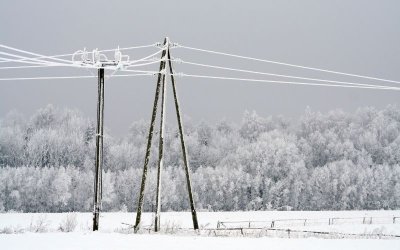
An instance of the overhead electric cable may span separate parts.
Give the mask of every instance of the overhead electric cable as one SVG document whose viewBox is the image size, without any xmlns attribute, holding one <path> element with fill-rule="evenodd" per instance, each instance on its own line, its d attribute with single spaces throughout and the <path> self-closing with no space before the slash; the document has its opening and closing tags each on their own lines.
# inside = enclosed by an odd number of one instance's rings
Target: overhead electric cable
<svg viewBox="0 0 400 250">
<path fill-rule="evenodd" d="M 138 64 L 131 64 L 125 67 L 127 68 L 136 67 L 149 65 L 161 62 L 163 60 L 159 60 L 155 61 L 151 61 L 146 63 Z"/>
<path fill-rule="evenodd" d="M 135 60 L 131 61 L 130 64 L 130 65 L 138 62 L 146 61 L 148 59 L 153 57 L 161 52 L 163 50 L 160 50 L 148 56 Z"/>
<path fill-rule="evenodd" d="M 388 82 L 393 83 L 400 84 L 400 81 L 391 80 L 374 77 L 366 76 L 355 74 L 347 73 L 336 71 L 317 68 L 298 65 L 269 60 L 260 59 L 251 57 L 244 56 L 233 54 L 215 51 L 197 48 L 187 46 L 179 45 L 179 47 L 186 49 L 203 52 L 221 55 L 244 59 L 256 61 L 269 63 L 287 66 L 305 69 L 309 70 L 313 70 L 323 72 L 336 74 L 355 77 L 373 80 Z"/>
<path fill-rule="evenodd" d="M 97 76 L 93 75 L 89 75 L 91 76 L 70 76 L 52 77 L 32 77 L 14 78 L 0 78 L 0 81 L 11 81 L 30 80 L 42 80 L 61 79 L 71 79 L 90 78 L 97 78 Z M 140 74 L 135 74 L 117 75 L 112 76 L 114 77 L 120 77 L 139 76 L 151 76 L 154 74 L 148 73 L 144 73 Z"/>
<path fill-rule="evenodd" d="M 136 49 L 143 48 L 154 47 L 158 44 L 157 43 L 153 43 L 153 44 L 138 46 L 127 47 L 123 48 L 119 48 L 119 50 L 127 50 Z M 114 51 L 117 49 L 109 49 L 105 50 L 98 50 L 101 52 L 107 52 Z M 160 51 L 162 51 L 161 48 Z"/>
<path fill-rule="evenodd" d="M 237 78 L 230 77 L 216 76 L 198 75 L 181 73 L 177 73 L 174 75 L 180 76 L 184 76 L 198 78 L 218 79 L 225 80 L 231 80 L 242 81 L 255 82 L 276 83 L 278 83 L 296 85 L 320 86 L 329 87 L 334 87 L 351 88 L 370 89 L 389 90 L 393 90 L 397 91 L 400 90 L 400 88 L 396 87 L 390 87 L 377 85 L 373 87 L 371 86 L 365 86 L 345 85 L 333 84 L 311 83 L 298 82 L 282 81 L 267 80 L 259 79 Z"/>
<path fill-rule="evenodd" d="M 0 47 L 11 50 L 35 56 L 43 57 L 46 58 L 46 56 L 41 54 L 31 52 L 23 50 L 8 46 L 1 44 L 0 43 Z M 67 63 L 71 63 L 72 62 L 64 59 L 56 58 L 48 58 L 59 62 Z M 33 60 L 39 60 L 37 59 L 30 59 Z"/>
<path fill-rule="evenodd" d="M 38 68 L 55 67 L 61 67 L 66 65 L 60 65 L 56 64 L 54 65 L 32 65 L 28 66 L 30 65 L 20 66 L 14 66 L 0 67 L 0 70 L 9 69 L 17 69 L 34 68 Z M 67 68 L 69 66 L 68 64 Z"/>
<path fill-rule="evenodd" d="M 33 68 L 56 66 L 74 67 L 77 68 L 85 68 L 98 69 L 99 67 L 95 65 L 87 64 L 83 63 L 79 64 L 71 62 L 67 63 L 51 62 L 38 59 L 34 59 L 38 61 L 36 62 L 23 61 L 25 63 L 35 64 L 35 67 L 33 66 L 18 66 L 0 67 L 0 69 L 8 69 L 29 68 Z M 147 63 L 139 64 L 133 64 L 135 63 L 147 60 L 149 58 L 153 57 L 162 51 L 158 51 L 148 56 L 129 62 L 129 66 L 135 67 L 136 66 L 142 66 L 152 64 L 158 62 L 156 61 Z M 18 58 L 22 58 L 24 60 L 30 60 L 30 58 L 28 57 L 12 54 L 4 52 L 0 52 L 0 54 L 11 56 Z M 111 66 L 105 67 L 105 69 L 110 70 L 118 70 L 118 65 L 114 65 L 116 66 Z"/>
<path fill-rule="evenodd" d="M 156 71 L 153 71 L 139 70 L 123 69 L 120 69 L 121 72 L 128 72 L 143 73 L 153 74 L 157 74 L 160 72 Z"/>
<path fill-rule="evenodd" d="M 74 52 L 76 53 L 63 54 L 47 56 L 41 56 L 33 58 L 30 59 L 34 59 L 53 58 L 62 57 L 71 56 L 75 54 L 82 54 L 85 52 L 77 52 L 79 53 Z M 152 44 L 150 45 L 136 46 L 121 48 L 119 48 L 119 50 L 126 50 L 142 48 L 154 47 L 157 44 Z M 23 62 L 27 59 L 17 59 L 19 60 L 14 59 L 13 60 L 1 61 L 0 62 L 0 63 L 11 62 Z M 100 52 L 106 52 L 118 50 L 116 49 L 107 49 L 105 50 L 97 50 Z M 88 51 L 86 52 L 90 54 L 94 52 L 91 51 Z"/>
<path fill-rule="evenodd" d="M 370 84 L 366 84 L 351 82 L 337 81 L 333 80 L 329 80 L 313 78 L 299 77 L 297 76 L 285 75 L 270 73 L 262 72 L 247 70 L 240 69 L 227 67 L 217 66 L 211 65 L 192 62 L 181 60 L 181 62 L 185 64 L 203 67 L 211 68 L 220 69 L 239 72 L 256 74 L 273 76 L 289 78 L 315 81 L 331 83 L 336 83 L 348 85 L 365 86 L 371 86 L 369 87 L 380 86 L 378 85 Z M 386 87 L 390 87 L 392 86 L 388 86 Z"/>
<path fill-rule="evenodd" d="M 5 52 L 0 52 L 1 55 L 4 55 L 13 57 L 22 59 L 26 59 L 25 63 L 31 64 L 42 65 L 49 64 L 53 64 L 56 62 L 51 62 L 37 59 L 31 60 L 30 58 L 23 56 L 18 55 Z"/>
</svg>

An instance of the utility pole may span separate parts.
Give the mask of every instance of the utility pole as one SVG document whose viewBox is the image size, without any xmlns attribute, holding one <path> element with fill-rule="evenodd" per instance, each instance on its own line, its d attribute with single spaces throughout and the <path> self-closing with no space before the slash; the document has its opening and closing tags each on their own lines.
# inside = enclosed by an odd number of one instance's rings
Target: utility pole
<svg viewBox="0 0 400 250">
<path fill-rule="evenodd" d="M 155 226 L 154 228 L 156 232 L 160 230 L 161 195 L 161 179 L 163 164 L 163 153 L 164 133 L 165 127 L 164 123 L 165 119 L 166 84 L 166 74 L 167 60 L 168 62 L 172 85 L 177 118 L 183 157 L 186 179 L 193 224 L 195 230 L 199 229 L 192 191 L 190 172 L 190 168 L 187 156 L 187 152 L 184 139 L 184 134 L 179 105 L 178 95 L 177 94 L 170 53 L 170 41 L 166 37 L 163 44 L 164 48 L 162 54 L 159 71 L 153 108 L 151 121 L 144 164 L 142 179 L 137 210 L 136 221 L 134 228 L 135 234 L 140 228 L 140 223 L 144 197 L 145 185 L 147 176 L 147 172 L 150 155 L 151 144 L 153 133 L 155 120 L 157 115 L 157 110 L 158 102 L 161 86 L 162 85 L 161 115 L 160 122 L 159 154 L 158 162 L 157 177 L 156 204 Z"/>
<path fill-rule="evenodd" d="M 160 223 L 161 201 L 161 179 L 163 164 L 163 151 L 164 139 L 165 121 L 164 123 L 165 117 L 165 113 L 166 91 L 166 74 L 165 69 L 166 65 L 164 65 L 164 73 L 162 76 L 162 89 L 160 117 L 160 121 L 159 142 L 159 156 L 157 174 L 157 181 L 156 200 L 156 204 L 155 227 L 155 232 L 158 232 L 160 228 Z M 167 47 L 169 43 L 167 40 Z"/>
<path fill-rule="evenodd" d="M 95 171 L 94 188 L 94 200 L 93 223 L 93 231 L 97 231 L 99 227 L 99 214 L 101 209 L 102 183 L 102 176 L 103 154 L 103 135 L 104 113 L 104 68 L 98 68 L 98 90 L 97 113 L 96 141 Z"/>
<path fill-rule="evenodd" d="M 154 125 L 156 117 L 157 112 L 157 108 L 158 102 L 161 83 L 161 79 L 163 78 L 163 72 L 165 68 L 166 63 L 164 59 L 165 59 L 166 55 L 166 49 L 164 49 L 162 53 L 161 59 L 158 76 L 154 101 L 151 120 L 149 132 L 147 145 L 145 158 L 142 177 L 141 186 L 140 190 L 137 210 L 135 226 L 134 227 L 135 234 L 140 228 L 141 216 L 143 205 L 145 187 L 147 175 L 148 166 L 150 155 L 151 147 L 151 143 L 153 135 Z M 167 37 L 164 40 L 163 47 L 167 44 Z"/>
<path fill-rule="evenodd" d="M 195 208 L 191 185 L 190 168 L 189 163 L 187 157 L 187 152 L 184 139 L 184 135 L 181 117 L 180 113 L 178 95 L 176 90 L 174 73 L 171 59 L 169 47 L 168 46 L 167 53 L 167 59 L 169 64 L 169 68 L 171 80 L 173 91 L 174 99 L 179 130 L 182 150 L 184 164 L 185 170 L 186 179 L 190 205 L 194 229 L 197 230 L 199 229 L 197 215 Z"/>
</svg>

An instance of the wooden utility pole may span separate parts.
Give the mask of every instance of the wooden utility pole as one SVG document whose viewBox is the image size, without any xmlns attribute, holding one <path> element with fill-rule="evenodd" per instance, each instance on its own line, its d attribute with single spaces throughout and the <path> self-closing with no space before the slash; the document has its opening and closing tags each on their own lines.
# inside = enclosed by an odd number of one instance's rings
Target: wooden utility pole
<svg viewBox="0 0 400 250">
<path fill-rule="evenodd" d="M 164 143 L 165 117 L 166 87 L 166 74 L 165 69 L 166 65 L 164 65 L 164 73 L 162 77 L 162 91 L 160 116 L 160 120 L 159 143 L 159 156 L 157 174 L 157 181 L 156 200 L 156 204 L 155 227 L 155 232 L 158 232 L 160 228 L 160 223 L 161 201 L 161 179 L 163 164 L 163 147 Z M 169 44 L 167 40 L 167 47 L 168 45 Z"/>
<path fill-rule="evenodd" d="M 164 59 L 166 55 L 166 49 L 164 49 L 161 58 L 162 60 L 160 64 L 157 83 L 155 96 L 154 101 L 152 114 L 149 132 L 147 145 L 145 158 L 142 177 L 141 186 L 140 190 L 137 210 L 135 226 L 134 227 L 134 232 L 136 232 L 140 229 L 141 216 L 143 205 L 145 186 L 146 182 L 148 165 L 150 157 L 151 145 L 153 134 L 155 120 L 156 118 L 159 95 L 161 83 L 161 79 L 163 78 L 163 73 L 166 64 Z M 165 46 L 167 42 L 167 37 L 164 40 L 163 46 Z"/>
<path fill-rule="evenodd" d="M 154 228 L 156 232 L 160 230 L 161 195 L 161 179 L 163 164 L 163 149 L 165 124 L 165 117 L 166 85 L 166 74 L 167 60 L 168 62 L 172 85 L 177 118 L 181 144 L 186 178 L 188 192 L 193 224 L 195 230 L 199 229 L 192 191 L 190 173 L 190 168 L 187 156 L 187 152 L 184 139 L 184 134 L 179 105 L 178 95 L 177 94 L 170 53 L 170 43 L 168 38 L 165 38 L 164 43 L 164 48 L 161 59 L 153 108 L 148 139 L 143 172 L 136 218 L 136 222 L 134 228 L 135 233 L 139 230 L 144 197 L 145 185 L 147 176 L 147 172 L 150 155 L 151 144 L 153 133 L 155 120 L 157 115 L 157 109 L 159 96 L 161 85 L 162 85 L 161 115 L 160 122 L 159 154 L 158 162 L 157 177 L 156 204 L 155 226 Z"/>
<path fill-rule="evenodd" d="M 103 135 L 104 113 L 104 68 L 98 68 L 98 90 L 97 113 L 96 141 L 95 171 L 94 188 L 94 200 L 93 223 L 93 231 L 97 231 L 99 227 L 99 215 L 101 208 L 102 184 L 102 176 L 103 154 Z"/>
<path fill-rule="evenodd" d="M 178 95 L 176 90 L 174 73 L 171 59 L 169 47 L 168 46 L 167 53 L 167 59 L 169 64 L 169 68 L 171 80 L 173 91 L 174 99 L 179 130 L 182 150 L 184 164 L 186 179 L 190 205 L 194 229 L 197 230 L 199 229 L 197 215 L 195 208 L 193 196 L 192 191 L 190 173 L 190 168 L 189 163 L 187 157 L 186 148 L 184 139 L 184 135 L 181 117 L 180 113 Z"/>
</svg>

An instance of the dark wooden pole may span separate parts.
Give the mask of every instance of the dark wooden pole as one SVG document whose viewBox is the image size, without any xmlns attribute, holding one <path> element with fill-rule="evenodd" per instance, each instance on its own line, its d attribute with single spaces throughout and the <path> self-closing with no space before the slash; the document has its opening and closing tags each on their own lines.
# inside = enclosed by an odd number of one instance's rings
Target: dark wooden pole
<svg viewBox="0 0 400 250">
<path fill-rule="evenodd" d="M 141 216 L 143 205 L 145 186 L 147 176 L 147 172 L 150 155 L 151 147 L 151 143 L 153 135 L 154 125 L 156 117 L 157 111 L 157 107 L 159 96 L 161 81 L 163 75 L 162 72 L 165 68 L 165 61 L 161 61 L 159 69 L 158 77 L 155 96 L 154 101 L 152 114 L 149 132 L 147 145 L 142 177 L 141 186 L 140 190 L 137 210 L 135 226 L 134 227 L 135 234 L 140 228 Z M 166 49 L 164 49 L 161 57 L 163 60 L 166 55 Z M 168 38 L 166 38 L 163 45 L 165 46 Z"/>
<path fill-rule="evenodd" d="M 165 121 L 164 123 L 165 117 L 165 113 L 166 91 L 166 78 L 165 65 L 164 68 L 164 73 L 162 77 L 162 85 L 161 108 L 160 120 L 159 143 L 159 156 L 157 174 L 157 182 L 156 199 L 156 203 L 155 226 L 155 232 L 158 232 L 160 228 L 160 223 L 161 201 L 161 179 L 163 164 L 163 151 L 164 139 Z M 167 42 L 167 47 L 168 45 L 168 40 Z"/>
<path fill-rule="evenodd" d="M 93 231 L 97 231 L 99 227 L 99 215 L 101 208 L 102 171 L 103 159 L 103 135 L 104 113 L 104 68 L 100 68 L 98 71 L 98 91 L 97 114 L 96 141 L 95 171 L 94 186 L 94 201 L 93 224 Z"/>
<path fill-rule="evenodd" d="M 198 225 L 197 214 L 195 208 L 193 196 L 192 191 L 190 173 L 190 167 L 188 161 L 186 152 L 186 148 L 184 139 L 184 135 L 182 123 L 179 106 L 179 102 L 175 84 L 175 80 L 171 59 L 169 47 L 168 45 L 167 50 L 167 59 L 169 64 L 169 68 L 171 79 L 172 86 L 173 90 L 174 99 L 179 130 L 182 150 L 183 158 L 186 177 L 187 187 L 189 195 L 189 200 L 191 209 L 193 224 L 195 230 L 199 229 Z"/>
</svg>

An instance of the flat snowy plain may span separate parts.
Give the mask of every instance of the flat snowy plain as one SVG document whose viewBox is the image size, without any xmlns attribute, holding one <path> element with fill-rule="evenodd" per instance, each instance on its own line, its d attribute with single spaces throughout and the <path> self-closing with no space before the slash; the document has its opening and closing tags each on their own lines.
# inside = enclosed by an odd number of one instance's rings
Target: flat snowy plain
<svg viewBox="0 0 400 250">
<path fill-rule="evenodd" d="M 299 236 L 292 234 L 290 240 L 284 232 L 279 238 L 272 232 L 266 236 L 259 237 L 258 233 L 242 236 L 239 232 L 234 232 L 233 236 L 227 237 L 221 236 L 216 238 L 215 233 L 209 235 L 205 229 L 217 228 L 218 222 L 231 222 L 220 224 L 220 227 L 248 227 L 249 221 L 252 227 L 269 227 L 272 221 L 275 221 L 274 228 L 315 231 L 364 234 L 393 234 L 400 235 L 400 218 L 395 218 L 395 224 L 392 217 L 400 217 L 400 211 L 318 211 L 314 212 L 306 211 L 264 211 L 260 212 L 199 212 L 198 216 L 202 233 L 198 235 L 190 231 L 184 232 L 174 232 L 175 228 L 190 228 L 192 225 L 190 212 L 170 212 L 162 213 L 161 225 L 164 230 L 168 229 L 169 233 L 156 234 L 152 233 L 130 234 L 129 224 L 134 224 L 135 213 L 102 213 L 100 219 L 100 231 L 91 233 L 92 213 L 77 213 L 73 215 L 77 224 L 73 232 L 60 232 L 60 225 L 65 224 L 66 217 L 72 214 L 58 213 L 39 214 L 19 213 L 6 213 L 0 214 L 0 243 L 0 249 L 97 249 L 160 249 L 164 250 L 175 249 L 270 249 L 341 249 L 360 249 L 364 250 L 375 249 L 400 249 L 400 238 L 394 239 L 372 239 L 352 237 L 324 239 L 313 235 Z M 144 227 L 151 225 L 153 213 L 144 213 L 142 222 Z M 34 233 L 35 229 L 40 229 L 40 233 Z M 328 224 L 330 218 L 337 218 L 332 221 Z"/>
</svg>

